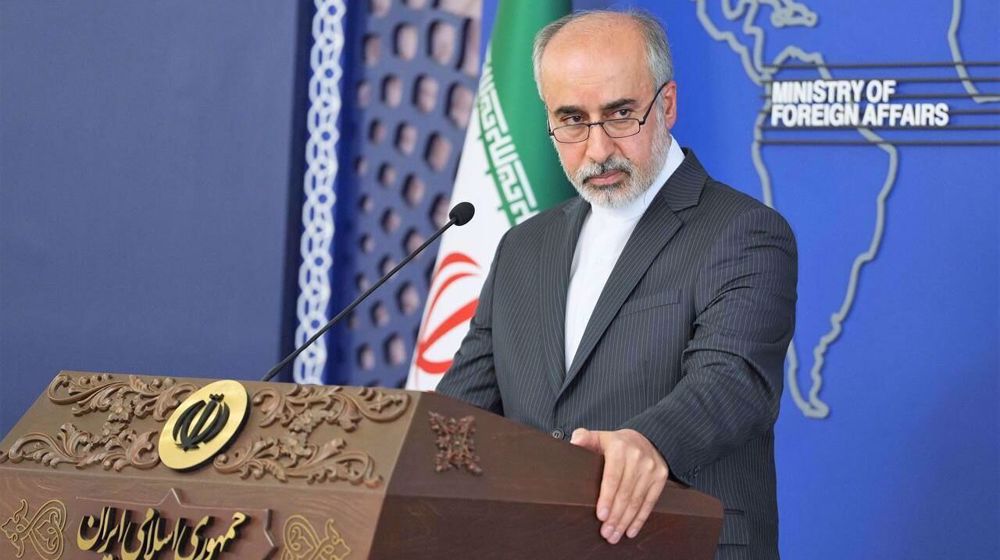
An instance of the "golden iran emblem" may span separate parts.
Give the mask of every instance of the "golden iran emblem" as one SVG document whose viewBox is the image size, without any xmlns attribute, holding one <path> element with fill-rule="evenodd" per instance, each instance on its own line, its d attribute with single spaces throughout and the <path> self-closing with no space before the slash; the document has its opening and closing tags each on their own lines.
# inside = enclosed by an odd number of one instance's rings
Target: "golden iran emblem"
<svg viewBox="0 0 1000 560">
<path fill-rule="evenodd" d="M 237 381 L 225 380 L 211 383 L 190 395 L 169 417 L 159 438 L 158 449 L 161 461 L 168 467 L 175 470 L 187 470 L 195 468 L 207 462 L 224 449 L 236 436 L 242 428 L 249 413 L 249 398 L 245 387 Z"/>
</svg>

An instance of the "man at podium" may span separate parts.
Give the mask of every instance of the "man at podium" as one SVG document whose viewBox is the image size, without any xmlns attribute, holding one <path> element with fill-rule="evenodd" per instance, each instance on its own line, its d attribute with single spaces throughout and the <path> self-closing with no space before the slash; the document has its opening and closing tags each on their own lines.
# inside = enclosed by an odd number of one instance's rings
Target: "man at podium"
<svg viewBox="0 0 1000 560">
<path fill-rule="evenodd" d="M 797 272 L 796 245 L 790 228 L 777 212 L 711 178 L 690 149 L 682 150 L 670 131 L 677 119 L 677 91 L 666 34 L 658 21 L 644 14 L 598 11 L 574 13 L 543 28 L 535 40 L 534 69 L 555 149 L 578 196 L 511 229 L 500 242 L 470 330 L 437 390 L 603 454 L 606 461 L 596 511 L 602 535 L 610 544 L 638 534 L 669 477 L 720 499 L 726 507 L 717 558 L 778 558 L 773 431 L 783 384 L 783 361 L 794 327 Z"/>
</svg>

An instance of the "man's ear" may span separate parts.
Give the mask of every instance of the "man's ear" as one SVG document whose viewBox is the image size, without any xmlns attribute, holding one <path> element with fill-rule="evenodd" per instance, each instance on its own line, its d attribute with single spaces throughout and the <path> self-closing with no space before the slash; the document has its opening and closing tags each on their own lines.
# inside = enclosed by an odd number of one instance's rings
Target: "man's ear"
<svg viewBox="0 0 1000 560">
<path fill-rule="evenodd" d="M 661 95 L 663 102 L 663 121 L 668 129 L 672 129 L 676 123 L 677 117 L 677 86 L 675 81 L 671 80 L 666 87 L 663 88 Z"/>
</svg>

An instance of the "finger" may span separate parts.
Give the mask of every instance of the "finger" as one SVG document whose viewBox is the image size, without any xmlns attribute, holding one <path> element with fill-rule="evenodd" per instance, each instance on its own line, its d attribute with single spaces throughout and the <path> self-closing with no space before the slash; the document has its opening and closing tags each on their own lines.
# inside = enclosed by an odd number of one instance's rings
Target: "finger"
<svg viewBox="0 0 1000 560">
<path fill-rule="evenodd" d="M 623 535 L 628 535 L 628 531 L 634 523 L 637 516 L 642 509 L 647 499 L 649 493 L 654 483 L 655 462 L 649 466 L 643 465 L 638 469 L 635 486 L 625 502 L 625 509 L 621 516 L 615 523 L 616 531 L 620 538 Z"/>
<path fill-rule="evenodd" d="M 627 528 L 631 518 L 624 519 L 626 512 L 635 501 L 635 507 L 631 514 L 633 518 L 641 501 L 641 497 L 637 499 L 633 497 L 637 491 L 636 487 L 641 477 L 639 459 L 642 453 L 637 449 L 633 448 L 628 450 L 624 457 L 625 463 L 622 479 L 617 489 L 609 517 L 605 523 L 606 531 L 602 531 L 602 535 L 609 533 L 606 537 L 610 543 L 614 544 L 618 542 Z"/>
<path fill-rule="evenodd" d="M 629 538 L 635 538 L 648 519 L 663 490 L 667 478 L 665 473 L 661 476 L 657 476 L 652 485 L 648 490 L 641 508 L 636 516 L 633 520 L 626 534 Z"/>
<path fill-rule="evenodd" d="M 610 514 L 613 503 L 624 473 L 625 466 L 623 461 L 617 448 L 614 448 L 605 453 L 605 461 L 599 496 L 597 503 L 597 518 L 603 522 L 607 520 Z"/>
<path fill-rule="evenodd" d="M 593 451 L 600 452 L 600 444 L 597 432 L 593 432 L 584 428 L 578 428 L 572 432 L 570 443 L 589 449 Z"/>
</svg>

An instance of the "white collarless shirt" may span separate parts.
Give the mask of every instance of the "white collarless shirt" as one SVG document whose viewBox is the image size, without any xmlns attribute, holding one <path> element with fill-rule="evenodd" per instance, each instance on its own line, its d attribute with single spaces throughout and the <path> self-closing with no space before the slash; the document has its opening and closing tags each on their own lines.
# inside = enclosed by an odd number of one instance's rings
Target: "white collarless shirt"
<svg viewBox="0 0 1000 560">
<path fill-rule="evenodd" d="M 587 325 L 602 291 L 633 230 L 653 199 L 684 160 L 684 154 L 671 134 L 670 144 L 665 162 L 657 177 L 647 191 L 625 206 L 614 208 L 605 208 L 593 205 L 583 224 L 576 246 L 572 263 L 565 310 L 565 369 L 570 368 Z"/>
</svg>

